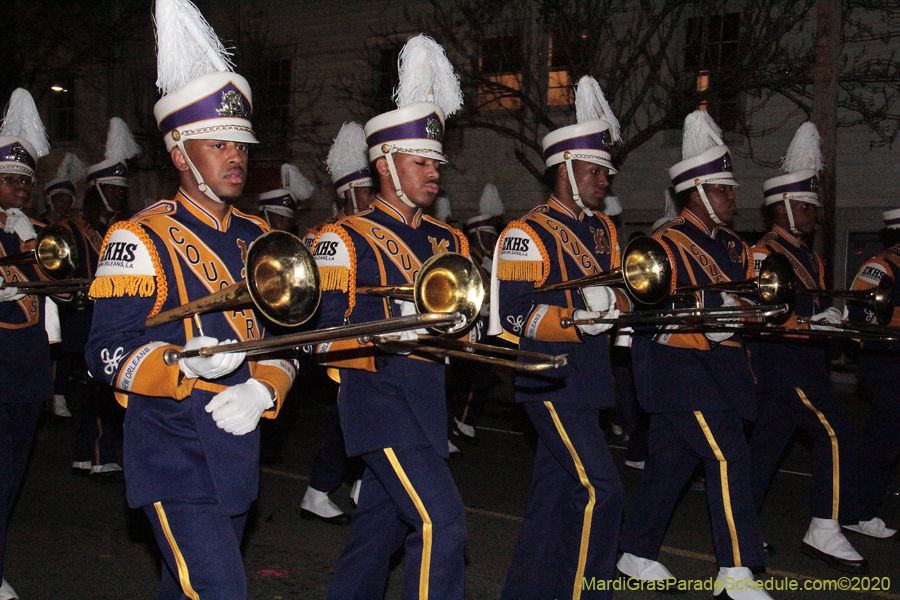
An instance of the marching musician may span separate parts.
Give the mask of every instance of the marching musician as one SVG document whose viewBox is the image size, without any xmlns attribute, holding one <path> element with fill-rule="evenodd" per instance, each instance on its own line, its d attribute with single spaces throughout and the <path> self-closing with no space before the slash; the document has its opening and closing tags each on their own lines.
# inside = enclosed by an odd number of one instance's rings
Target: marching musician
<svg viewBox="0 0 900 600">
<path fill-rule="evenodd" d="M 326 158 L 326 166 L 337 195 L 336 213 L 323 222 L 315 225 L 308 230 L 303 238 L 308 247 L 312 248 L 315 239 L 325 225 L 336 223 L 346 217 L 366 211 L 375 199 L 376 193 L 369 167 L 365 131 L 357 122 L 348 122 L 343 124 Z"/>
<path fill-rule="evenodd" d="M 321 344 L 314 349 L 322 363 L 340 368 L 338 407 L 348 456 L 361 456 L 366 466 L 349 537 L 332 578 L 328 598 L 338 600 L 381 597 L 386 583 L 392 553 L 405 545 L 404 598 L 463 599 L 464 590 L 464 546 L 467 540 L 464 506 L 446 463 L 448 448 L 444 365 L 385 347 L 386 352 L 348 340 Z M 468 256 L 468 246 L 462 233 L 422 213 L 437 197 L 441 166 L 448 161 L 442 151 L 445 116 L 460 108 L 462 100 L 455 74 L 436 83 L 433 73 L 411 70 L 425 62 L 422 54 L 437 58 L 453 73 L 440 45 L 423 34 L 409 39 L 400 55 L 399 109 L 374 117 L 365 125 L 372 171 L 381 188 L 369 209 L 322 228 L 313 253 L 320 271 L 323 291 L 319 327 L 374 321 L 392 316 L 416 314 L 412 302 L 356 294 L 358 286 L 410 285 L 424 261 L 435 254 L 452 251 Z M 404 332 L 400 340 L 415 340 L 416 332 Z"/>
<path fill-rule="evenodd" d="M 16 282 L 35 281 L 40 278 L 36 265 L 14 265 L 0 268 L 3 286 L 0 290 L 0 377 L 0 500 L 0 598 L 18 598 L 11 585 L 3 578 L 4 555 L 7 528 L 14 503 L 23 479 L 32 442 L 42 406 L 52 394 L 52 368 L 48 337 L 45 327 L 44 299 L 38 296 L 21 294 L 15 286 Z M 41 230 L 42 224 L 27 217 L 21 210 L 29 202 L 35 183 L 35 171 L 38 158 L 48 155 L 49 145 L 37 109 L 31 96 L 25 89 L 17 88 L 12 94 L 0 131 L 0 256 L 6 257 L 33 250 L 37 231 Z"/>
<path fill-rule="evenodd" d="M 107 132 L 105 160 L 86 168 L 86 175 L 89 185 L 84 195 L 82 217 L 67 218 L 62 224 L 72 232 L 77 244 L 80 260 L 77 277 L 93 279 L 99 262 L 102 242 L 114 221 L 127 217 L 128 170 L 126 161 L 140 154 L 141 150 L 127 125 L 121 118 L 112 117 Z M 88 377 L 81 408 L 79 426 L 75 434 L 72 472 L 77 475 L 90 475 L 96 478 L 121 479 L 121 414 L 109 386 Z M 60 307 L 62 334 L 61 350 L 64 361 L 57 361 L 56 394 L 61 394 L 71 371 L 84 362 L 85 347 L 93 318 L 93 304 L 89 301 L 77 301 Z M 68 372 L 59 368 L 69 362 Z"/>
<path fill-rule="evenodd" d="M 166 350 L 196 349 L 234 340 L 258 339 L 264 333 L 252 309 L 231 309 L 148 328 L 145 324 L 147 317 L 202 297 L 243 279 L 247 247 L 268 228 L 261 219 L 238 212 L 231 206 L 240 196 L 246 179 L 248 146 L 256 141 L 251 126 L 252 94 L 245 78 L 228 70 L 220 41 L 193 5 L 172 0 L 157 0 L 156 13 L 160 54 L 182 57 L 191 64 L 159 63 L 159 83 L 163 96 L 153 110 L 181 185 L 174 199 L 160 201 L 126 221 L 117 222 L 107 234 L 90 296 L 96 300 L 93 325 L 85 355 L 92 373 L 117 389 L 118 400 L 126 407 L 124 459 L 127 501 L 131 507 L 142 509 L 150 521 L 163 559 L 159 599 L 198 598 L 227 600 L 246 598 L 246 580 L 240 549 L 247 512 L 258 491 L 259 432 L 257 426 L 260 416 L 274 417 L 293 382 L 296 365 L 284 360 L 245 361 L 243 352 L 184 358 L 170 365 L 162 358 Z M 194 57 L 192 40 L 179 39 L 169 28 L 186 26 L 217 46 Z"/>
<path fill-rule="evenodd" d="M 312 249 L 315 239 L 326 225 L 333 224 L 348 216 L 367 211 L 375 197 L 372 177 L 369 170 L 368 151 L 364 129 L 356 121 L 343 124 L 326 158 L 326 164 L 341 207 L 337 213 L 325 221 L 309 229 L 304 237 L 304 242 Z M 318 519 L 330 524 L 344 525 L 352 519 L 330 499 L 329 494 L 341 485 L 351 468 L 358 477 L 360 458 L 350 459 L 347 454 L 337 403 L 332 406 L 321 446 L 314 457 L 310 470 L 309 484 L 301 502 L 301 517 L 307 519 Z M 351 497 L 356 503 L 362 479 L 356 478 L 351 491 Z M 328 375 L 336 377 L 333 368 Z"/>
<path fill-rule="evenodd" d="M 499 239 L 492 280 L 491 334 L 500 334 L 500 327 L 519 337 L 521 350 L 567 355 L 568 364 L 548 375 L 518 374 L 515 400 L 525 406 L 539 437 L 530 497 L 501 598 L 512 600 L 559 598 L 610 598 L 611 592 L 582 590 L 584 580 L 612 580 L 624 495 L 623 487 L 600 425 L 600 409 L 615 405 L 607 332 L 611 324 L 582 324 L 564 329 L 562 318 L 616 317 L 625 298 L 606 286 L 539 293 L 538 287 L 601 273 L 620 266 L 615 226 L 602 212 L 610 174 L 616 174 L 608 148 L 618 138 L 618 125 L 593 77 L 585 76 L 577 85 L 578 106 L 586 96 L 589 107 L 596 96 L 602 108 L 578 114 L 578 123 L 552 131 L 542 141 L 548 186 L 553 190 L 549 199 L 506 227 Z"/>
<path fill-rule="evenodd" d="M 863 339 L 857 370 L 858 377 L 868 385 L 872 393 L 872 402 L 867 422 L 860 438 L 860 509 L 857 522 L 845 524 L 846 529 L 877 538 L 888 538 L 894 536 L 897 530 L 887 527 L 882 519 L 877 516 L 877 510 L 884 497 L 893 464 L 900 452 L 900 391 L 897 384 L 900 373 L 900 343 Z M 882 234 L 887 249 L 866 261 L 858 271 L 852 285 L 852 290 L 863 291 L 874 289 L 886 276 L 892 278 L 895 286 L 900 279 L 900 208 L 883 212 L 884 227 Z M 900 326 L 900 297 L 895 290 L 893 294 L 894 306 L 892 318 L 888 323 L 879 323 L 873 312 L 854 305 L 849 311 L 853 321 L 877 325 Z"/>
<path fill-rule="evenodd" d="M 315 188 L 313 184 L 292 164 L 286 163 L 281 166 L 282 188 L 262 193 L 259 197 L 259 212 L 271 230 L 283 231 L 293 233 L 296 227 L 296 214 L 303 204 L 312 194 Z"/>
<path fill-rule="evenodd" d="M 624 575 L 641 580 L 674 580 L 674 576 L 657 559 L 665 531 L 680 494 L 700 461 L 704 464 L 718 570 L 716 581 L 723 585 L 730 579 L 753 582 L 751 568 L 765 565 L 763 542 L 750 484 L 750 463 L 742 420 L 755 418 L 753 384 L 740 337 L 732 332 L 680 333 L 662 330 L 653 335 L 634 335 L 632 342 L 633 369 L 640 403 L 651 415 L 649 450 L 642 479 L 631 506 L 620 545 L 623 554 L 616 565 Z M 669 252 L 678 287 L 744 280 L 753 276 L 753 264 L 748 246 L 727 227 L 737 213 L 730 150 L 722 143 L 720 131 L 706 111 L 696 111 L 685 118 L 683 160 L 668 170 L 682 212 L 653 233 Z M 735 306 L 739 302 L 729 294 L 698 291 L 700 304 L 708 307 Z M 744 587 L 740 590 L 718 588 L 715 595 L 743 600 L 770 598 L 766 591 Z"/>
<path fill-rule="evenodd" d="M 749 353 L 756 389 L 757 417 L 749 444 L 751 460 L 751 479 L 757 511 L 761 510 L 766 491 L 795 429 L 799 426 L 813 437 L 813 455 L 811 506 L 812 520 L 800 546 L 802 552 L 840 571 L 861 574 L 868 572 L 868 563 L 841 533 L 839 519 L 852 520 L 858 513 L 857 452 L 855 436 L 847 414 L 836 397 L 828 368 L 825 344 L 807 336 L 790 336 L 749 343 Z M 773 227 L 752 249 L 757 276 L 763 260 L 774 253 L 788 257 L 799 287 L 803 289 L 825 289 L 823 261 L 803 240 L 814 235 L 818 207 L 818 171 L 822 166 L 818 134 L 813 123 L 807 122 L 799 128 L 785 156 L 783 165 L 787 174 L 767 180 L 763 185 L 766 205 Z M 798 316 L 810 320 L 801 328 L 824 329 L 843 320 L 842 313 L 823 298 L 800 293 L 786 328 L 796 328 Z"/>
<path fill-rule="evenodd" d="M 85 166 L 79 158 L 71 153 L 66 153 L 58 168 L 56 178 L 45 184 L 43 191 L 46 210 L 40 218 L 42 222 L 53 225 L 66 221 L 66 216 L 76 200 L 77 191 L 76 182 L 84 177 Z M 54 393 L 50 408 L 57 417 L 72 418 L 65 396 L 65 388 L 74 366 L 74 360 L 83 361 L 83 344 L 76 360 L 70 356 L 59 356 L 62 344 L 54 346 Z M 60 315 L 61 326 L 65 319 Z M 63 335 L 63 343 L 68 342 Z"/>
</svg>

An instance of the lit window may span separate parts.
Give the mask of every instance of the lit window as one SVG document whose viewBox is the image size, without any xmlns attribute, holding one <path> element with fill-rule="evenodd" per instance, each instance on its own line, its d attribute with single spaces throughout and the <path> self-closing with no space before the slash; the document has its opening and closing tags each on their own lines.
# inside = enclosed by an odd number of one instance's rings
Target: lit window
<svg viewBox="0 0 900 600">
<path fill-rule="evenodd" d="M 521 108 L 521 99 L 523 56 L 521 35 L 516 33 L 487 38 L 482 42 L 479 60 L 479 69 L 481 76 L 478 95 L 478 110 L 503 110 Z"/>
<path fill-rule="evenodd" d="M 689 18 L 687 24 L 685 50 L 685 71 L 692 74 L 698 74 L 702 71 L 708 71 L 713 87 L 736 80 L 740 75 L 739 47 L 740 13 L 728 13 Z M 734 130 L 739 120 L 740 114 L 739 98 L 737 94 L 717 94 L 710 98 L 707 107 L 710 114 L 723 130 Z M 687 80 L 693 88 L 695 79 L 688 76 Z"/>
</svg>

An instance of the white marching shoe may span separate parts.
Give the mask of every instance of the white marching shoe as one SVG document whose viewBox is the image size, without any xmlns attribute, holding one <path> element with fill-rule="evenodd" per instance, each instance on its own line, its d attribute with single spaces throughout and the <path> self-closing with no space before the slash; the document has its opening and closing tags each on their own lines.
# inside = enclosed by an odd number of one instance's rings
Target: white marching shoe
<svg viewBox="0 0 900 600">
<path fill-rule="evenodd" d="M 301 517 L 305 520 L 317 519 L 325 522 L 329 524 L 335 524 L 342 525 L 350 522 L 351 518 L 332 502 L 327 493 L 308 487 L 301 504 Z"/>
<path fill-rule="evenodd" d="M 51 405 L 52 411 L 56 416 L 67 418 L 73 417 L 70 411 L 68 408 L 65 396 L 60 394 L 55 394 L 52 399 Z M 1 596 L 0 600 L 2 600 Z"/>
<path fill-rule="evenodd" d="M 727 598 L 734 600 L 774 600 L 764 589 L 754 589 L 753 584 L 755 579 L 751 570 L 746 567 L 720 567 L 714 586 L 714 597 Z"/>
<path fill-rule="evenodd" d="M 362 480 L 361 478 L 355 480 L 351 488 L 350 497 L 353 503 L 358 506 L 359 501 L 359 497 L 361 486 Z"/>
<path fill-rule="evenodd" d="M 7 580 L 3 579 L 0 585 L 0 600 L 18 600 L 19 597 L 14 590 Z"/>
<path fill-rule="evenodd" d="M 454 420 L 458 431 L 463 435 L 469 438 L 475 438 L 476 436 L 475 427 L 464 423 L 458 419 L 454 417 Z"/>
<path fill-rule="evenodd" d="M 875 517 L 870 520 L 864 521 L 859 521 L 858 524 L 844 525 L 844 529 L 852 531 L 876 538 L 883 539 L 892 537 L 897 533 L 897 529 L 888 528 L 882 519 Z"/>
<path fill-rule="evenodd" d="M 623 553 L 617 563 L 618 570 L 625 575 L 632 578 L 647 581 L 660 581 L 668 579 L 676 579 L 665 566 L 656 561 L 639 557 L 629 553 Z"/>
<path fill-rule="evenodd" d="M 856 574 L 868 574 L 869 566 L 867 560 L 857 552 L 843 534 L 839 522 L 833 519 L 812 518 L 810 525 L 803 539 L 800 550 L 809 557 L 821 560 L 833 569 L 844 572 Z"/>
</svg>

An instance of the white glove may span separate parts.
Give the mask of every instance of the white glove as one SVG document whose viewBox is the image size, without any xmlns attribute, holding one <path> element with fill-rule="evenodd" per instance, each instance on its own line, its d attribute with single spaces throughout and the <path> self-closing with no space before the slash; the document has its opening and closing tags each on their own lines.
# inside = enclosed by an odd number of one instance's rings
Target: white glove
<svg viewBox="0 0 900 600">
<path fill-rule="evenodd" d="M 631 347 L 631 335 L 634 330 L 630 327 L 624 327 L 620 328 L 617 334 L 614 345 L 620 347 Z"/>
<path fill-rule="evenodd" d="M 219 353 L 208 357 L 198 356 L 180 359 L 179 366 L 182 372 L 189 378 L 215 379 L 230 373 L 240 366 L 245 357 L 244 351 L 234 353 Z M 185 351 L 198 349 L 204 347 L 210 347 L 220 345 L 216 338 L 205 336 L 198 336 L 188 340 L 184 347 Z M 222 344 L 234 343 L 234 340 L 226 340 Z"/>
<path fill-rule="evenodd" d="M 578 320 L 582 319 L 603 318 L 607 318 L 614 319 L 618 317 L 620 313 L 614 308 L 605 314 L 598 311 L 592 311 L 576 310 L 573 314 L 573 319 Z M 578 324 L 577 327 L 584 333 L 588 335 L 597 335 L 607 331 L 615 325 L 611 323 L 599 323 L 594 325 L 584 324 Z"/>
<path fill-rule="evenodd" d="M 705 332 L 704 335 L 710 341 L 716 343 L 720 343 L 733 336 L 733 332 L 721 331 L 715 332 Z M 720 292 L 723 302 L 722 307 L 729 307 L 738 306 L 739 304 L 735 298 L 729 295 L 724 292 Z M 736 318 L 731 320 L 736 322 L 740 320 Z"/>
<path fill-rule="evenodd" d="M 18 293 L 18 287 L 8 287 L 6 283 L 4 283 L 2 288 L 0 288 L 0 302 L 13 301 L 18 301 L 26 295 L 24 294 Z"/>
<path fill-rule="evenodd" d="M 394 302 L 400 307 L 400 313 L 402 317 L 419 315 L 413 302 L 402 300 L 395 300 Z M 392 334 L 400 337 L 396 338 L 405 341 L 414 341 L 418 339 L 418 335 L 428 335 L 427 329 L 422 328 L 414 330 L 409 330 L 396 334 Z"/>
<path fill-rule="evenodd" d="M 231 386 L 214 396 L 205 408 L 206 412 L 212 413 L 212 418 L 220 429 L 235 435 L 244 435 L 253 431 L 256 427 L 264 411 L 274 406 L 274 400 L 268 388 L 256 379 L 251 378 L 244 383 Z"/>
<path fill-rule="evenodd" d="M 606 312 L 615 307 L 616 300 L 614 292 L 606 286 L 590 286 L 582 289 L 582 293 L 588 308 L 591 311 Z"/>
<path fill-rule="evenodd" d="M 16 233 L 22 242 L 28 241 L 36 237 L 35 231 L 33 225 L 28 217 L 18 208 L 11 208 L 6 211 L 7 219 L 3 230 L 8 233 Z"/>
<path fill-rule="evenodd" d="M 843 313 L 838 309 L 834 307 L 830 307 L 825 310 L 810 317 L 810 329 L 828 331 L 839 331 L 840 329 L 836 327 L 831 327 L 825 324 L 837 325 L 846 320 L 848 316 L 848 312 L 846 308 Z"/>
</svg>

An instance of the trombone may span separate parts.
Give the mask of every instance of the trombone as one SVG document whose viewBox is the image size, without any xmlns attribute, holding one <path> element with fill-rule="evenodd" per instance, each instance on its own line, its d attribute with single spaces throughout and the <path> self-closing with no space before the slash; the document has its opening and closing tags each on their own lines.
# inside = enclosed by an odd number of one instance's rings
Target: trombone
<svg viewBox="0 0 900 600">
<path fill-rule="evenodd" d="M 256 355 L 313 344 L 355 338 L 387 343 L 394 343 L 378 336 L 425 327 L 435 329 L 450 327 L 457 332 L 472 323 L 477 316 L 483 291 L 483 283 L 470 260 L 477 282 L 470 279 L 468 269 L 459 270 L 457 259 L 445 258 L 440 261 L 430 260 L 425 263 L 409 293 L 422 308 L 420 314 L 365 323 L 347 325 L 185 351 L 168 350 L 163 357 L 167 364 L 175 364 L 182 358 L 232 352 L 244 352 L 248 355 Z M 247 279 L 210 295 L 149 318 L 145 326 L 150 327 L 236 306 L 250 302 L 267 318 L 282 325 L 300 325 L 314 314 L 320 299 L 319 277 L 317 268 L 308 249 L 300 239 L 286 232 L 272 231 L 258 238 L 249 248 L 245 265 Z M 416 345 L 416 350 L 430 353 L 441 352 L 447 355 L 479 360 L 477 356 L 460 349 L 442 350 Z M 536 356 L 545 362 L 530 368 L 551 368 L 565 363 L 565 357 Z M 368 293 L 382 296 L 407 293 L 392 288 L 388 290 L 371 289 Z"/>
<path fill-rule="evenodd" d="M 797 289 L 798 294 L 847 299 L 852 302 L 860 303 L 870 307 L 879 323 L 888 323 L 892 320 L 894 305 L 894 295 L 895 291 L 893 278 L 886 274 L 879 282 L 877 286 L 867 290 L 831 290 Z"/>
<path fill-rule="evenodd" d="M 77 270 L 79 263 L 79 256 L 76 239 L 70 231 L 61 225 L 52 225 L 44 228 L 36 235 L 34 249 L 10 256 L 0 258 L 0 266 L 36 265 L 38 270 L 51 281 L 29 281 L 17 282 L 7 281 L 0 285 L 0 289 L 7 287 L 15 287 L 22 293 L 32 295 L 46 295 L 65 294 L 86 291 L 90 286 L 92 279 L 69 279 Z"/>
<path fill-rule="evenodd" d="M 210 312 L 218 312 L 229 308 L 252 303 L 267 319 L 284 326 L 296 326 L 305 322 L 314 314 L 320 299 L 319 273 L 309 250 L 301 240 L 292 234 L 281 231 L 270 231 L 256 239 L 248 249 L 245 264 L 246 280 L 231 285 L 219 291 L 148 318 L 145 327 L 153 327 Z"/>
<path fill-rule="evenodd" d="M 770 319 L 776 323 L 786 321 L 792 310 L 796 285 L 793 269 L 784 255 L 772 254 L 762 264 L 759 277 L 747 280 L 675 288 L 673 259 L 664 245 L 653 237 L 643 236 L 631 241 L 623 252 L 622 267 L 603 273 L 538 287 L 535 291 L 546 292 L 600 285 L 624 286 L 636 300 L 644 304 L 657 304 L 667 297 L 687 295 L 703 291 L 720 291 L 728 293 L 754 294 L 760 297 L 764 306 L 747 306 L 710 308 L 696 307 L 680 309 L 637 311 L 621 314 L 618 318 L 562 319 L 560 327 L 604 323 L 626 325 L 712 325 L 732 319 Z"/>
<path fill-rule="evenodd" d="M 535 288 L 535 292 L 548 292 L 581 288 L 599 285 L 624 286 L 637 301 L 649 305 L 656 304 L 668 296 L 673 290 L 673 275 L 672 260 L 665 246 L 654 238 L 647 236 L 640 236 L 629 242 L 623 253 L 622 265 L 605 273 L 600 273 L 571 280 L 548 284 Z"/>
<path fill-rule="evenodd" d="M 788 259 L 781 254 L 773 253 L 764 260 L 761 265 L 759 275 L 753 278 L 739 281 L 715 283 L 681 287 L 674 290 L 673 295 L 680 296 L 709 291 L 736 294 L 754 295 L 760 298 L 761 304 L 773 305 L 778 304 L 786 304 L 793 307 L 797 290 L 796 278 L 792 267 Z M 785 318 L 790 315 L 789 310 Z"/>
<path fill-rule="evenodd" d="M 355 289 L 358 294 L 413 301 L 419 314 L 435 313 L 439 314 L 456 313 L 462 317 L 457 325 L 448 329 L 446 333 L 455 333 L 472 325 L 477 318 L 485 295 L 485 285 L 478 268 L 472 260 L 460 254 L 448 252 L 434 255 L 424 263 L 417 274 L 413 285 L 389 286 L 360 286 Z M 377 335 L 361 336 L 360 341 L 401 348 L 439 358 L 456 358 L 481 362 L 523 370 L 533 371 L 557 368 L 566 364 L 566 356 L 554 356 L 430 336 L 419 336 L 418 341 L 399 341 Z M 522 358 L 533 362 L 518 362 L 516 358 Z M 511 358 L 502 358 L 488 354 L 507 356 Z"/>
</svg>

